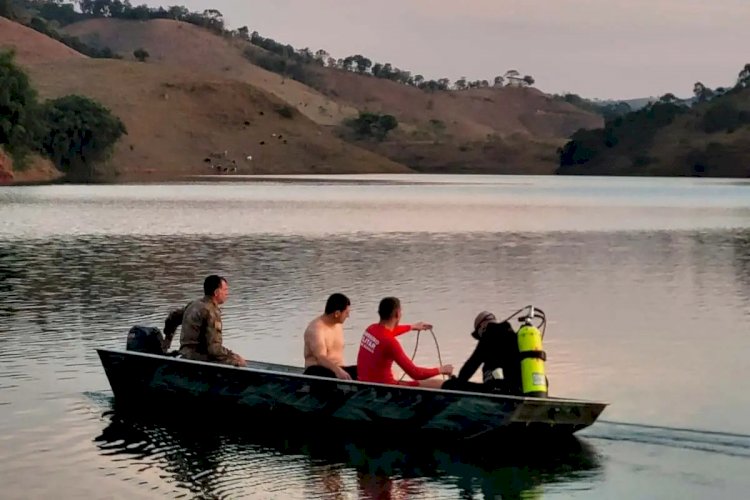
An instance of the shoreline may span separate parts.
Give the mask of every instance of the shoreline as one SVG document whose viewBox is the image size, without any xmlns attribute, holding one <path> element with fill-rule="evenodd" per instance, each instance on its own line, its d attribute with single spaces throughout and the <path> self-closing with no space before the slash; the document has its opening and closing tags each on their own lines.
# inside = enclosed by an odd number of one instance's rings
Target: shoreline
<svg viewBox="0 0 750 500">
<path fill-rule="evenodd" d="M 375 183 L 400 183 L 394 178 L 401 177 L 408 177 L 413 179 L 402 183 L 409 184 L 414 182 L 414 177 L 446 178 L 460 176 L 469 178 L 490 177 L 576 178 L 625 179 L 704 179 L 732 181 L 741 184 L 750 183 L 750 177 L 691 176 L 687 175 L 610 175 L 514 173 L 494 173 L 478 172 L 464 172 L 420 172 L 398 173 L 389 172 L 377 173 L 313 173 L 305 174 L 299 173 L 281 174 L 196 174 L 174 175 L 122 175 L 112 178 L 85 180 L 68 179 L 63 175 L 50 178 L 22 179 L 0 184 L 0 187 L 21 187 L 67 185 L 126 185 L 141 184 L 145 185 L 208 182 L 222 183 L 231 182 L 262 182 L 267 181 L 314 182 L 324 179 L 328 181 L 367 181 Z"/>
</svg>

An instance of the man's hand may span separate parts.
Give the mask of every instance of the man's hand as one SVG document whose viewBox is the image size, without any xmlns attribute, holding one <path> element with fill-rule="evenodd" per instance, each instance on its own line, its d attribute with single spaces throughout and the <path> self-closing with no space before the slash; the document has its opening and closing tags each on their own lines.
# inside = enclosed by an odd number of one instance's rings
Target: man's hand
<svg viewBox="0 0 750 500">
<path fill-rule="evenodd" d="M 420 331 L 423 330 L 428 330 L 432 329 L 432 325 L 427 323 L 422 322 L 418 322 L 412 325 L 412 330 Z"/>
<path fill-rule="evenodd" d="M 352 380 L 350 374 L 338 366 L 337 369 L 335 373 L 337 378 L 344 380 Z"/>
<path fill-rule="evenodd" d="M 453 372 L 453 366 L 449 364 L 447 365 L 442 365 L 439 369 L 441 374 L 446 375 L 451 375 Z"/>
</svg>

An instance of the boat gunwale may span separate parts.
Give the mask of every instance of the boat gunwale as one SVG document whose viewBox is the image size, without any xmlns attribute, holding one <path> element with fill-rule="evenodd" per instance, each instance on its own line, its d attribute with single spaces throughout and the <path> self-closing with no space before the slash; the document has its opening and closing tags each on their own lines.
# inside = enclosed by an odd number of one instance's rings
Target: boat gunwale
<svg viewBox="0 0 750 500">
<path fill-rule="evenodd" d="M 484 393 L 450 389 L 419 387 L 364 381 L 334 379 L 329 377 L 265 369 L 247 366 L 241 367 L 219 363 L 195 360 L 166 355 L 160 355 L 114 348 L 96 348 L 96 351 L 116 354 L 141 356 L 157 360 L 181 362 L 216 368 L 255 372 L 268 375 L 281 375 L 294 378 L 311 379 L 340 384 L 353 384 L 368 387 L 378 387 L 422 391 L 438 394 L 460 395 L 483 398 L 493 400 L 513 400 L 523 403 L 538 403 L 595 406 L 602 406 L 602 410 L 609 406 L 608 402 L 556 397 L 539 397 Z M 249 363 L 263 363 L 294 368 L 299 368 L 292 365 L 259 361 L 248 360 Z"/>
</svg>

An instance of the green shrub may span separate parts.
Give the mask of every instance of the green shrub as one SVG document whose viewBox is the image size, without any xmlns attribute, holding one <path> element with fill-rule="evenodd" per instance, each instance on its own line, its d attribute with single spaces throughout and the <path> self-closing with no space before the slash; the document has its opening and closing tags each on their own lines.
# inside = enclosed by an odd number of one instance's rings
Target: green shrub
<svg viewBox="0 0 750 500">
<path fill-rule="evenodd" d="M 93 169 L 94 164 L 106 158 L 112 147 L 121 136 L 127 132 L 123 123 L 106 108 L 94 101 L 78 95 L 71 95 L 45 102 L 42 109 L 42 114 L 47 130 L 42 143 L 42 148 L 59 169 L 66 171 L 83 168 Z"/>
<path fill-rule="evenodd" d="M 398 127 L 398 121 L 393 115 L 372 113 L 368 112 L 360 112 L 357 118 L 349 121 L 348 124 L 360 138 L 374 138 L 382 142 L 390 131 Z"/>
</svg>

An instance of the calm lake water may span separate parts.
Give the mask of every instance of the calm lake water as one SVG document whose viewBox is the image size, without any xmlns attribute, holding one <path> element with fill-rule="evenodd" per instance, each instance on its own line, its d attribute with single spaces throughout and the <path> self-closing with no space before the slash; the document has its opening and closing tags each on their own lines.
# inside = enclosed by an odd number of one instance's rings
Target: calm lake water
<svg viewBox="0 0 750 500">
<path fill-rule="evenodd" d="M 158 185 L 1 187 L 0 201 L 0 497 L 5 498 L 597 498 L 742 498 L 750 488 L 750 392 L 747 381 L 750 346 L 750 182 L 698 179 L 642 179 L 415 175 L 201 179 L 193 183 Z M 578 447 L 563 453 L 540 449 L 540 462 L 513 461 L 514 450 L 498 450 L 498 460 L 458 455 L 433 444 L 404 443 L 403 447 L 363 445 L 345 436 L 328 440 L 301 432 L 276 434 L 252 427 L 240 435 L 221 429 L 199 433 L 196 422 L 126 416 L 114 411 L 111 391 L 96 354 L 96 347 L 123 348 L 128 329 L 135 324 L 161 326 L 169 309 L 201 294 L 202 279 L 212 272 L 228 277 L 231 296 L 224 306 L 225 343 L 248 358 L 301 365 L 303 329 L 321 311 L 328 295 L 339 290 L 353 299 L 352 315 L 345 325 L 347 361 L 354 362 L 361 331 L 374 320 L 379 299 L 392 294 L 402 298 L 405 322 L 433 322 L 439 350 L 429 335 L 422 335 L 415 361 L 428 366 L 449 361 L 459 368 L 475 346 L 469 334 L 475 314 L 486 308 L 503 317 L 530 303 L 547 312 L 547 370 L 553 395 L 610 402 L 600 421 L 579 434 Z M 413 352 L 416 334 L 401 337 L 407 353 Z"/>
</svg>

